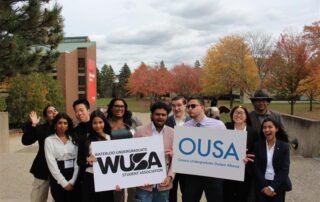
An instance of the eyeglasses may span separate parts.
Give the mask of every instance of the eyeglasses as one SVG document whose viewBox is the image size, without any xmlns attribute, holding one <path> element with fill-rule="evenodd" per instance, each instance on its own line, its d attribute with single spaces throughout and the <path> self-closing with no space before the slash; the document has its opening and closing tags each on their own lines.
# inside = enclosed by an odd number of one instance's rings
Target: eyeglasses
<svg viewBox="0 0 320 202">
<path fill-rule="evenodd" d="M 113 105 L 113 107 L 118 108 L 124 108 L 126 106 L 122 105 Z"/>
<path fill-rule="evenodd" d="M 201 105 L 194 104 L 190 104 L 186 106 L 187 109 L 191 108 L 192 109 L 196 108 L 196 107 Z"/>
<path fill-rule="evenodd" d="M 246 113 L 244 112 L 234 112 L 234 115 L 237 115 L 235 116 L 240 115 L 244 115 Z"/>
</svg>

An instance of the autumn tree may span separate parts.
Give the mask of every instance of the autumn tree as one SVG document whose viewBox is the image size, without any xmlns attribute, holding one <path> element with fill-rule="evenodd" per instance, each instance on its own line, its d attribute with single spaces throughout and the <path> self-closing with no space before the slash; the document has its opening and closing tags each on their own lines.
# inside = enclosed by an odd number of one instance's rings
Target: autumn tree
<svg viewBox="0 0 320 202">
<path fill-rule="evenodd" d="M 128 93 L 126 86 L 127 86 L 128 80 L 131 74 L 131 71 L 128 65 L 127 64 L 126 62 L 122 68 L 121 68 L 119 76 L 118 91 L 117 96 L 124 97 L 126 97 Z"/>
<path fill-rule="evenodd" d="M 208 95 L 212 95 L 217 96 L 224 94 L 230 94 L 230 107 L 232 107 L 234 98 L 233 93 L 235 91 L 241 91 L 249 95 L 253 93 L 257 87 L 258 83 L 257 69 L 251 56 L 249 48 L 247 44 L 245 43 L 243 38 L 235 35 L 231 35 L 223 38 L 215 45 L 209 48 L 206 55 L 204 59 L 204 73 L 202 79 L 203 88 L 203 92 Z"/>
<path fill-rule="evenodd" d="M 245 34 L 244 38 L 250 49 L 250 52 L 253 59 L 257 68 L 260 82 L 259 85 L 259 89 L 263 89 L 267 86 L 265 86 L 265 81 L 268 77 L 270 71 L 270 67 L 269 58 L 270 58 L 272 54 L 274 49 L 275 43 L 271 35 L 265 33 L 259 32 L 250 32 L 246 34 Z"/>
<path fill-rule="evenodd" d="M 162 96 L 167 94 L 171 92 L 171 75 L 167 68 L 158 66 L 150 67 L 143 63 L 132 73 L 128 80 L 128 83 L 127 87 L 129 90 L 130 94 L 135 95 L 139 94 L 140 93 L 146 96 L 150 96 L 151 97 L 151 101 L 155 101 L 160 99 L 161 97 Z"/>
<path fill-rule="evenodd" d="M 51 8 L 46 7 L 50 0 L 12 0 L 4 1 L 2 0 L 0 4 L 0 81 L 7 77 L 11 77 L 18 73 L 28 73 L 34 71 L 48 72 L 52 70 L 59 54 L 56 50 L 59 43 L 63 38 L 63 20 L 61 14 L 61 7 L 56 4 Z"/>
<path fill-rule="evenodd" d="M 304 27 L 303 38 L 306 42 L 308 46 L 310 54 L 310 56 L 307 64 L 310 69 L 310 75 L 300 82 L 298 89 L 299 92 L 302 93 L 309 98 L 309 111 L 313 111 L 313 102 L 316 97 L 320 95 L 320 21 L 315 21 L 317 22 L 312 23 L 312 25 L 308 25 Z"/>
<path fill-rule="evenodd" d="M 201 77 L 203 74 L 203 69 L 202 69 L 198 67 L 192 67 L 189 65 L 183 64 L 179 64 L 181 65 L 175 65 L 173 69 L 171 70 L 172 78 L 172 92 L 174 92 L 177 94 L 182 95 L 186 97 L 188 97 L 192 95 L 196 95 L 200 93 L 202 91 L 202 87 L 200 82 L 199 81 Z"/>
<path fill-rule="evenodd" d="M 298 90 L 300 84 L 302 80 L 306 79 L 310 72 L 310 70 L 307 65 L 307 61 L 310 55 L 307 48 L 307 43 L 300 34 L 285 33 L 281 34 L 275 50 L 272 57 L 272 68 L 270 73 L 271 75 L 269 82 L 270 90 L 287 99 L 291 106 L 291 114 L 294 114 L 294 105 L 300 94 Z"/>
</svg>

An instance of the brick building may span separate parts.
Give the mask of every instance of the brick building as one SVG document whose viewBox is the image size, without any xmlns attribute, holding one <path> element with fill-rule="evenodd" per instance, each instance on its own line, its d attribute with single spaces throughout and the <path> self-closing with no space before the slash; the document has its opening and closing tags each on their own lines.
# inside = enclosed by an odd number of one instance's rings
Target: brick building
<svg viewBox="0 0 320 202">
<path fill-rule="evenodd" d="M 63 93 L 65 98 L 65 105 L 66 113 L 72 117 L 75 121 L 74 113 L 73 110 L 72 105 L 75 100 L 79 98 L 86 98 L 89 102 L 93 109 L 95 107 L 96 99 L 96 43 L 91 41 L 90 41 L 88 37 L 66 37 L 58 47 L 58 51 L 60 52 L 60 56 L 57 62 L 56 69 L 54 76 L 59 82 L 61 84 Z"/>
</svg>

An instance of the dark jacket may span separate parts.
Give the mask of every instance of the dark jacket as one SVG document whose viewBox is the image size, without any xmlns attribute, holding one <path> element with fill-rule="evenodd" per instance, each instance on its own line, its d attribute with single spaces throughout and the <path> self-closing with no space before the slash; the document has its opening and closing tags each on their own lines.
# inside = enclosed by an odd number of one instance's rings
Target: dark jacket
<svg viewBox="0 0 320 202">
<path fill-rule="evenodd" d="M 170 128 L 174 128 L 174 127 L 176 124 L 174 117 L 174 115 L 170 115 L 172 116 L 169 116 L 166 122 L 166 125 L 172 127 Z M 190 120 L 192 119 L 188 116 L 187 115 L 185 122 L 189 121 Z"/>
<path fill-rule="evenodd" d="M 76 144 L 78 145 L 79 142 L 82 137 L 86 137 L 87 135 L 90 131 L 90 123 L 89 121 L 84 123 L 82 122 L 80 122 L 74 129 L 73 127 L 72 134 L 72 135 Z"/>
<path fill-rule="evenodd" d="M 255 111 L 251 111 L 249 115 L 250 115 L 251 124 L 252 128 L 258 132 L 259 138 L 260 140 L 261 136 L 260 134 L 261 130 L 261 124 L 259 120 L 259 116 L 257 112 Z M 284 127 L 282 118 L 280 113 L 274 112 L 270 110 L 267 110 L 266 114 L 263 116 L 266 118 L 270 118 L 274 120 L 280 124 L 280 126 L 284 131 L 286 136 L 288 136 L 287 132 L 285 131 L 285 127 Z"/>
<path fill-rule="evenodd" d="M 26 145 L 30 145 L 38 141 L 39 148 L 36 156 L 31 167 L 30 171 L 34 176 L 36 178 L 44 180 L 47 180 L 49 176 L 49 170 L 46 162 L 44 148 L 44 143 L 46 138 L 50 135 L 54 133 L 54 131 L 52 127 L 47 123 L 34 127 L 32 127 L 31 123 L 28 123 L 23 129 L 22 144 Z"/>
<path fill-rule="evenodd" d="M 248 200 L 249 195 L 253 180 L 253 163 L 248 163 L 246 164 L 245 171 L 245 175 L 244 182 L 237 181 L 231 180 L 224 180 L 223 185 L 223 192 L 224 202 L 247 202 Z M 253 153 L 254 144 L 258 141 L 258 137 L 257 132 L 250 126 L 248 124 L 246 128 L 247 132 L 247 149 L 248 149 L 247 153 Z M 230 122 L 229 122 L 225 124 L 227 129 L 232 130 L 234 130 L 234 123 Z"/>
<path fill-rule="evenodd" d="M 289 144 L 279 140 L 276 140 L 274 152 L 272 162 L 275 173 L 274 179 L 270 185 L 276 191 L 274 192 L 281 191 L 288 191 L 292 189 L 291 182 L 288 175 L 289 174 L 290 158 Z M 256 182 L 257 189 L 261 191 L 264 187 L 269 186 L 265 179 L 265 175 L 267 163 L 267 159 L 266 142 L 265 140 L 261 140 L 255 144 L 254 149 L 255 158 L 254 165 L 254 171 Z"/>
</svg>

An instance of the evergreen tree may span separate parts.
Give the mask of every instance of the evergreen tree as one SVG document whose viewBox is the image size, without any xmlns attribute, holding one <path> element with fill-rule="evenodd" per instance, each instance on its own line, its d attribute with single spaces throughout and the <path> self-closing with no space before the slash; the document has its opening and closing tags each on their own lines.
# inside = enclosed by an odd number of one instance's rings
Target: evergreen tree
<svg viewBox="0 0 320 202">
<path fill-rule="evenodd" d="M 96 69 L 97 85 L 97 94 L 98 98 L 104 97 L 103 96 L 103 88 L 102 90 L 103 86 L 103 80 L 102 75 L 99 69 L 97 67 Z"/>
<path fill-rule="evenodd" d="M 164 61 L 162 59 L 160 62 L 160 67 L 163 68 L 165 67 Z"/>
<path fill-rule="evenodd" d="M 196 60 L 194 64 L 195 69 L 196 68 L 200 68 L 201 66 L 200 61 L 198 60 Z"/>
<path fill-rule="evenodd" d="M 123 67 L 121 68 L 119 76 L 118 92 L 118 96 L 122 97 L 126 97 L 126 96 L 128 93 L 128 91 L 126 87 L 128 82 L 128 78 L 130 77 L 131 73 L 131 71 L 128 65 L 125 63 Z"/>
<path fill-rule="evenodd" d="M 111 65 L 104 65 L 101 70 L 102 88 L 101 87 L 103 97 L 112 97 L 114 85 L 114 78 L 115 76 L 114 71 Z"/>
<path fill-rule="evenodd" d="M 63 38 L 63 20 L 61 14 L 61 7 L 56 4 L 50 9 L 46 7 L 50 0 L 0 0 L 0 81 L 3 81 L 7 77 L 11 77 L 18 73 L 27 73 L 33 71 L 39 71 L 46 72 L 52 70 L 55 62 L 59 56 L 59 53 L 55 50 L 59 43 Z"/>
</svg>

